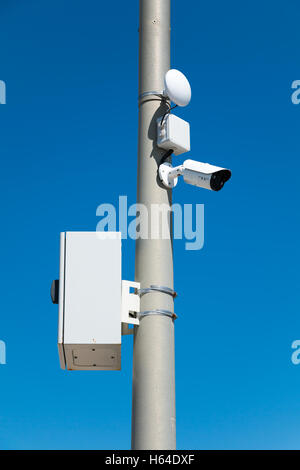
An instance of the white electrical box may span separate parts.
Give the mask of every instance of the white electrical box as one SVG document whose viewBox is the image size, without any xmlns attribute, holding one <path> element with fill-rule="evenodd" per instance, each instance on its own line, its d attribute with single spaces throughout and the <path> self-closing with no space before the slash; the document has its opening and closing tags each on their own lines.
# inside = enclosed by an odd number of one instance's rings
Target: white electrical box
<svg viewBox="0 0 300 470">
<path fill-rule="evenodd" d="M 122 306 L 121 251 L 121 232 L 65 232 L 61 233 L 60 248 L 59 309 L 59 322 L 58 345 L 61 368 L 72 370 L 119 370 L 121 366 L 121 318 Z"/>
<path fill-rule="evenodd" d="M 172 114 L 167 114 L 163 119 L 161 118 L 157 119 L 157 146 L 164 149 L 168 150 L 172 149 L 175 155 L 178 155 L 190 151 L 190 127 L 189 123 Z"/>
</svg>

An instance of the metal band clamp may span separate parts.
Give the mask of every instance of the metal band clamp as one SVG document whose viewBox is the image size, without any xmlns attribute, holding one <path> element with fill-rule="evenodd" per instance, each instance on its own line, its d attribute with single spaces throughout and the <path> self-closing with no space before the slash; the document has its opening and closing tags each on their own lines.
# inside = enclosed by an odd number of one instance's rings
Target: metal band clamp
<svg viewBox="0 0 300 470">
<path fill-rule="evenodd" d="M 177 315 L 173 312 L 167 310 L 158 309 L 154 310 L 143 311 L 138 314 L 138 318 L 153 315 L 160 315 L 169 317 L 175 320 L 176 318 L 177 320 Z"/>
<path fill-rule="evenodd" d="M 163 91 L 147 91 L 149 92 L 144 92 L 139 95 L 138 100 L 140 101 L 142 98 L 153 95 L 155 96 L 159 96 L 161 98 L 165 99 L 168 97 L 164 96 Z"/>
<path fill-rule="evenodd" d="M 159 292 L 164 293 L 168 295 L 171 295 L 174 299 L 177 295 L 177 293 L 169 287 L 152 285 L 148 288 L 146 288 L 138 289 L 137 294 L 141 297 L 146 294 L 148 293 L 155 292 Z"/>
<path fill-rule="evenodd" d="M 143 99 L 148 97 L 155 96 L 159 98 L 160 98 L 160 100 L 165 102 L 169 102 L 169 98 L 166 96 L 165 96 L 163 91 L 147 91 L 149 92 L 144 92 L 139 95 L 138 97 L 138 101 L 139 105 L 140 105 Z"/>
</svg>

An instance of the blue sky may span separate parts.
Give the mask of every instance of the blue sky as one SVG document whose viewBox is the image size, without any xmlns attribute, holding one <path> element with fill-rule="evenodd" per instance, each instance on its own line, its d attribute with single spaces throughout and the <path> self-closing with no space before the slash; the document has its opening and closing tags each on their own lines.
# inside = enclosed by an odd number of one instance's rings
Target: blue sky
<svg viewBox="0 0 300 470">
<path fill-rule="evenodd" d="M 300 367 L 291 363 L 291 343 L 300 338 L 299 239 L 300 107 L 291 103 L 291 83 L 300 78 L 299 53 L 299 1 L 209 2 L 172 0 L 172 67 L 185 71 L 191 83 L 193 94 L 191 104 L 175 113 L 191 123 L 191 157 L 231 168 L 233 177 L 220 193 L 205 191 L 181 183 L 174 192 L 174 203 L 205 203 L 205 244 L 201 251 L 185 251 L 183 241 L 174 241 L 176 304 L 176 369 L 177 441 L 179 449 L 223 449 L 300 448 Z M 124 338 L 122 372 L 70 373 L 60 370 L 57 351 L 57 308 L 51 304 L 49 293 L 51 281 L 58 276 L 59 250 L 59 232 L 67 230 L 96 230 L 96 207 L 102 203 L 117 204 L 119 195 L 127 195 L 130 205 L 136 198 L 138 2 L 107 2 L 75 0 L 28 1 L 2 0 L 1 7 L 1 41 L 0 78 L 7 84 L 7 105 L 0 105 L 1 201 L 2 236 L 1 251 L 1 294 L 0 339 L 7 344 L 7 365 L 0 365 L 0 449 L 128 449 L 130 445 L 132 355 L 132 337 Z M 123 241 L 123 278 L 134 278 L 134 240 Z M 107 178 L 114 170 L 114 179 Z"/>
</svg>

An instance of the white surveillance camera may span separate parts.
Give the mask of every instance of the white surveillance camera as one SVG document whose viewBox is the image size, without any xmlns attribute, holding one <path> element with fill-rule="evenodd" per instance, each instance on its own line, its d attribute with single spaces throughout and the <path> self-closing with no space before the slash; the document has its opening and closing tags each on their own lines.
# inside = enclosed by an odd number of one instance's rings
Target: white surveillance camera
<svg viewBox="0 0 300 470">
<path fill-rule="evenodd" d="M 170 163 L 164 163 L 159 166 L 159 176 L 165 187 L 172 188 L 176 186 L 179 176 L 183 176 L 184 181 L 189 184 L 215 191 L 219 191 L 230 178 L 231 176 L 231 171 L 227 169 L 205 163 L 192 160 L 186 160 L 183 164 L 173 168 Z"/>
<path fill-rule="evenodd" d="M 193 185 L 207 189 L 210 189 L 218 192 L 231 177 L 231 170 L 223 168 L 206 163 L 199 162 L 191 160 L 186 160 L 183 165 L 184 165 L 184 169 L 183 176 L 185 182 Z"/>
</svg>

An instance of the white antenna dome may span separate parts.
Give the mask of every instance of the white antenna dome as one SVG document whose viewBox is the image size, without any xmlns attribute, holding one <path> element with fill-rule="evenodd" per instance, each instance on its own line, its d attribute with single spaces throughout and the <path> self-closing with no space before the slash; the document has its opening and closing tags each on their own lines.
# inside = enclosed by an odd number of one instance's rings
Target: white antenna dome
<svg viewBox="0 0 300 470">
<path fill-rule="evenodd" d="M 165 75 L 164 81 L 165 89 L 164 93 L 169 97 L 172 102 L 179 106 L 183 107 L 188 105 L 191 99 L 191 88 L 189 82 L 183 73 L 175 69 L 170 69 Z"/>
</svg>

